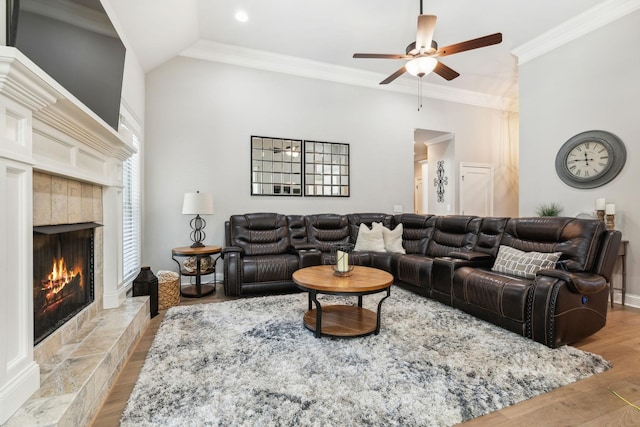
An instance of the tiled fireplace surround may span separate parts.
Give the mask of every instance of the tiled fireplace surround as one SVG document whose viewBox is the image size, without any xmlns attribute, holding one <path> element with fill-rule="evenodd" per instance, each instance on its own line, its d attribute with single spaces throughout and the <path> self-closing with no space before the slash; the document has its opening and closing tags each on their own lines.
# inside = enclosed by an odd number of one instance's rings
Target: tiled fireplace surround
<svg viewBox="0 0 640 427">
<path fill-rule="evenodd" d="M 126 298 L 127 287 L 122 278 L 121 244 L 122 208 L 122 162 L 134 152 L 129 137 L 113 130 L 16 49 L 0 45 L 0 295 L 0 425 L 86 425 L 95 413 L 149 318 L 148 298 Z M 61 224 L 96 221 L 104 226 L 95 229 L 94 275 L 95 301 L 34 348 L 33 337 L 33 226 Z"/>
</svg>

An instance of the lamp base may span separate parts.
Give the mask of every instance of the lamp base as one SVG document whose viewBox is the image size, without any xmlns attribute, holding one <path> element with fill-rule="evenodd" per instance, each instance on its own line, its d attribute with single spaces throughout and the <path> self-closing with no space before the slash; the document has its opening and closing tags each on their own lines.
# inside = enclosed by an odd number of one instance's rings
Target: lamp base
<svg viewBox="0 0 640 427">
<path fill-rule="evenodd" d="M 206 246 L 201 242 L 205 240 L 206 236 L 205 232 L 203 231 L 206 225 L 206 221 L 198 215 L 191 220 L 190 223 L 192 230 L 190 237 L 193 243 L 190 248 L 199 248 Z"/>
</svg>

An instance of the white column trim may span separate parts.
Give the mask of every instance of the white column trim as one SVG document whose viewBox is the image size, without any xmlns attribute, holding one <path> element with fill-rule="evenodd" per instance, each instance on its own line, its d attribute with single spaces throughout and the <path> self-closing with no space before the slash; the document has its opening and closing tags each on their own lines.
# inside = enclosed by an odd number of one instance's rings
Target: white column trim
<svg viewBox="0 0 640 427">
<path fill-rule="evenodd" d="M 0 340 L 2 344 L 0 352 L 0 424 L 4 423 L 40 386 L 39 366 L 34 360 L 33 349 L 34 345 L 33 330 L 33 255 L 32 169 L 31 165 L 0 158 L 0 236 L 0 292 L 3 296 L 0 300 L 0 326 Z M 5 128 L 0 126 L 0 135 L 5 136 Z"/>
</svg>

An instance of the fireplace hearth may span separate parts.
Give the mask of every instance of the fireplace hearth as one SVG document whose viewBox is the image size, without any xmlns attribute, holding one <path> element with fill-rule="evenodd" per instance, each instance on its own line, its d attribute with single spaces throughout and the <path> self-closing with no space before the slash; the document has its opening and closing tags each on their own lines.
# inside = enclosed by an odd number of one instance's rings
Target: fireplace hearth
<svg viewBox="0 0 640 427">
<path fill-rule="evenodd" d="M 33 281 L 34 315 L 34 343 L 37 344 L 94 301 L 94 228 L 99 225 L 95 223 L 83 223 L 56 226 L 34 227 L 33 241 L 34 267 Z"/>
</svg>

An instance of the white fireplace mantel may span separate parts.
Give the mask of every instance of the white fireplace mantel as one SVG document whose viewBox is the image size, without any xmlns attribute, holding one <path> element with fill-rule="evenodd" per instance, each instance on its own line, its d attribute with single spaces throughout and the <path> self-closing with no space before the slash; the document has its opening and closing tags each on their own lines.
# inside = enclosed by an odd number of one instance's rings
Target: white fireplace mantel
<svg viewBox="0 0 640 427">
<path fill-rule="evenodd" d="M 135 152 L 131 139 L 113 129 L 19 51 L 13 47 L 0 46 L 0 295 L 0 424 L 4 423 L 40 386 L 39 369 L 33 354 L 33 303 L 32 299 L 33 275 L 33 170 L 41 171 L 99 185 L 103 187 L 103 248 L 104 294 L 101 298 L 106 308 L 116 307 L 124 300 L 126 290 L 122 280 L 122 230 L 121 190 L 122 186 L 122 162 Z"/>
</svg>

